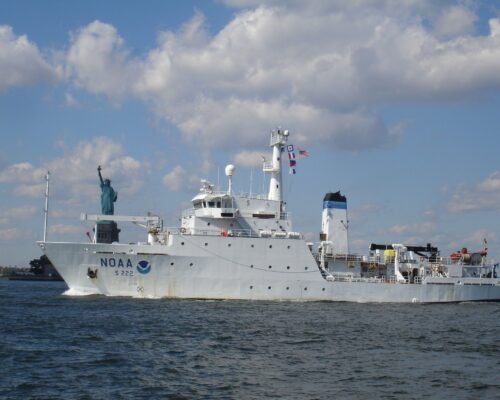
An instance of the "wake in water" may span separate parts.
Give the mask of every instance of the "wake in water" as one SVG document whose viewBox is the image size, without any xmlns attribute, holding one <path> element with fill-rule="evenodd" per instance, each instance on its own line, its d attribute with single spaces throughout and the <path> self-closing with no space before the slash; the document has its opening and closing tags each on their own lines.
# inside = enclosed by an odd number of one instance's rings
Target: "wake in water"
<svg viewBox="0 0 500 400">
<path fill-rule="evenodd" d="M 71 288 L 62 293 L 65 296 L 86 296 L 99 294 L 101 294 L 96 291 L 87 291 L 79 289 Z"/>
</svg>

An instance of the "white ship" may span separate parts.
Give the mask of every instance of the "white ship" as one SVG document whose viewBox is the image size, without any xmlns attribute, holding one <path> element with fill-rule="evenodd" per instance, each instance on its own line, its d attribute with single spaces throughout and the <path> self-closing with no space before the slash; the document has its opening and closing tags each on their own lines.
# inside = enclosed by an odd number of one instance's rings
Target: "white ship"
<svg viewBox="0 0 500 400">
<path fill-rule="evenodd" d="M 216 191 L 213 185 L 204 180 L 200 191 L 192 200 L 192 208 L 183 212 L 181 228 L 164 228 L 162 219 L 155 216 L 82 215 L 82 219 L 95 221 L 94 238 L 88 243 L 49 242 L 44 239 L 39 245 L 68 285 L 70 293 L 149 298 L 164 298 L 327 301 L 420 303 L 500 300 L 500 280 L 497 276 L 497 264 L 487 264 L 486 251 L 470 254 L 465 250 L 450 257 L 441 257 L 437 248 L 430 246 L 407 246 L 402 244 L 372 245 L 370 253 L 365 256 L 349 254 L 346 198 L 339 193 L 327 193 L 324 199 L 320 239 L 318 243 L 308 243 L 301 234 L 293 230 L 291 217 L 283 200 L 282 179 L 282 157 L 290 151 L 288 131 L 279 129 L 271 132 L 272 161 L 263 163 L 263 171 L 270 175 L 269 193 L 259 196 L 233 194 L 232 182 L 235 167 L 229 164 L 225 170 L 228 181 L 228 191 Z M 117 223 L 130 222 L 145 226 L 148 241 L 136 243 L 118 243 Z"/>
</svg>

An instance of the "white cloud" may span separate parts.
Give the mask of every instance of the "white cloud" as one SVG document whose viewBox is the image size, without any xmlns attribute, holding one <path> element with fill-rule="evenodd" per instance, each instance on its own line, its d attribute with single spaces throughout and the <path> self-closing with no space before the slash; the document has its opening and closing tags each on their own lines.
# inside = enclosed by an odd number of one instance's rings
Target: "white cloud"
<svg viewBox="0 0 500 400">
<path fill-rule="evenodd" d="M 73 204 L 88 200 L 95 200 L 99 192 L 99 179 L 97 173 L 97 166 L 102 165 L 102 174 L 104 178 L 108 177 L 112 179 L 112 183 L 117 191 L 125 195 L 136 193 L 142 186 L 143 180 L 141 176 L 144 172 L 144 164 L 125 154 L 121 144 L 106 137 L 96 137 L 88 141 L 81 141 L 73 148 L 63 148 L 65 154 L 61 157 L 47 161 L 43 167 L 36 167 L 26 162 L 12 165 L 0 172 L 0 182 L 7 182 L 17 184 L 13 191 L 15 195 L 39 198 L 43 197 L 45 190 L 45 174 L 48 169 L 51 174 L 51 192 L 52 196 Z"/>
<path fill-rule="evenodd" d="M 433 220 L 436 216 L 436 210 L 434 209 L 427 209 L 422 212 L 423 216 L 427 218 L 433 218 Z"/>
<path fill-rule="evenodd" d="M 0 239 L 2 240 L 6 240 L 6 241 L 19 239 L 23 237 L 23 233 L 20 229 L 16 228 L 7 228 L 5 229 L 0 229 Z"/>
<path fill-rule="evenodd" d="M 487 230 L 478 230 L 474 232 L 466 239 L 466 244 L 467 242 L 470 246 L 474 245 L 478 247 L 484 245 L 484 239 L 486 239 L 488 243 L 494 243 L 498 241 L 495 233 Z"/>
<path fill-rule="evenodd" d="M 3 213 L 4 216 L 7 217 L 15 219 L 25 219 L 30 218 L 36 214 L 37 210 L 34 206 L 23 206 L 19 207 L 16 207 L 5 210 Z"/>
<path fill-rule="evenodd" d="M 95 20 L 72 36 L 71 45 L 67 54 L 67 73 L 74 78 L 77 85 L 95 94 L 104 94 L 113 101 L 121 101 L 130 88 L 130 82 L 134 80 L 135 68 L 134 61 L 129 59 L 129 53 L 123 46 L 123 40 L 117 33 L 113 26 Z"/>
<path fill-rule="evenodd" d="M 69 208 L 61 209 L 55 208 L 57 209 L 50 209 L 50 218 L 70 218 L 74 220 L 76 218 L 81 214 L 81 210 L 79 209 L 73 209 Z"/>
<path fill-rule="evenodd" d="M 356 211 L 363 214 L 376 214 L 383 210 L 385 207 L 384 205 L 375 203 L 365 203 L 367 204 L 362 204 Z"/>
<path fill-rule="evenodd" d="M 500 36 L 500 19 L 496 18 L 498 19 L 491 19 L 489 20 L 490 34 L 491 37 L 496 37 Z"/>
<path fill-rule="evenodd" d="M 80 107 L 80 104 L 76 98 L 70 93 L 66 92 L 65 95 L 65 104 L 69 107 L 77 108 Z"/>
<path fill-rule="evenodd" d="M 260 143 L 262 133 L 280 124 L 294 131 L 293 142 L 300 144 L 313 142 L 339 149 L 355 150 L 390 145 L 397 142 L 405 127 L 400 122 L 388 127 L 379 112 L 388 102 L 449 101 L 475 97 L 480 91 L 500 87 L 500 20 L 490 19 L 490 35 L 473 35 L 476 16 L 473 10 L 455 2 L 409 1 L 367 1 L 269 2 L 235 1 L 228 2 L 236 6 L 255 7 L 239 11 L 229 23 L 214 36 L 205 28 L 203 16 L 198 13 L 177 32 L 161 32 L 158 36 L 158 45 L 143 57 L 132 57 L 124 41 L 113 26 L 95 20 L 74 35 L 67 56 L 67 68 L 76 85 L 96 94 L 102 94 L 117 102 L 127 96 L 137 96 L 147 102 L 158 116 L 176 124 L 188 140 L 195 141 L 205 148 L 253 146 Z"/>
<path fill-rule="evenodd" d="M 233 158 L 234 164 L 244 167 L 262 167 L 264 160 L 271 161 L 271 155 L 264 152 L 254 151 L 243 151 L 236 154 Z"/>
<path fill-rule="evenodd" d="M 388 15 L 398 15 L 402 16 L 407 15 L 411 12 L 415 12 L 422 13 L 426 15 L 432 15 L 436 13 L 435 8 L 439 8 L 453 0 L 440 0 L 441 5 L 436 6 L 436 0 L 358 0 L 354 1 L 336 0 L 316 0 L 312 1 L 294 0 L 221 0 L 221 2 L 229 6 L 241 8 L 255 7 L 260 5 L 273 6 L 277 6 L 289 9 L 299 10 L 305 13 L 324 13 L 342 10 L 343 11 L 360 12 L 358 11 L 377 10 Z"/>
<path fill-rule="evenodd" d="M 425 222 L 409 225 L 395 225 L 389 228 L 387 232 L 398 235 L 405 234 L 411 234 L 416 235 L 429 234 L 437 230 L 436 224 L 432 222 Z"/>
<path fill-rule="evenodd" d="M 36 168 L 28 162 L 22 162 L 20 163 L 14 164 L 1 171 L 0 172 L 0 182 L 7 183 L 30 183 L 34 181 L 38 181 L 43 179 L 47 171 L 40 168 Z"/>
<path fill-rule="evenodd" d="M 0 25 L 0 91 L 6 90 L 8 87 L 30 85 L 38 82 L 51 81 L 55 81 L 58 77 L 55 71 L 43 58 L 36 45 L 28 40 L 27 35 L 16 36 L 10 26 L 4 25 Z"/>
<path fill-rule="evenodd" d="M 80 233 L 80 234 L 84 235 L 86 231 L 85 230 L 82 226 L 77 226 L 61 224 L 53 224 L 48 227 L 49 231 L 49 233 L 56 234 L 76 234 Z"/>
<path fill-rule="evenodd" d="M 454 36 L 468 34 L 472 33 L 474 30 L 474 24 L 478 18 L 472 11 L 462 6 L 453 6 L 444 10 L 435 23 L 435 30 L 438 35 L 447 36 Z"/>
<path fill-rule="evenodd" d="M 500 171 L 496 171 L 491 174 L 484 180 L 478 185 L 478 188 L 483 191 L 489 192 L 500 191 Z"/>
<path fill-rule="evenodd" d="M 366 221 L 372 217 L 379 215 L 385 208 L 385 206 L 381 204 L 371 203 L 361 204 L 360 206 L 349 211 L 349 220 L 350 226 L 360 226 L 367 222 Z"/>
<path fill-rule="evenodd" d="M 480 229 L 473 232 L 467 237 L 449 243 L 449 248 L 459 252 L 462 247 L 467 247 L 470 252 L 476 252 L 484 248 L 485 246 L 484 240 L 486 239 L 487 241 L 486 247 L 490 248 L 495 247 L 498 242 L 498 239 L 495 233 L 484 229 Z"/>
<path fill-rule="evenodd" d="M 253 11 L 240 14 L 217 35 L 212 38 L 207 37 L 200 17 L 196 16 L 180 34 L 166 33 L 161 35 L 159 49 L 152 50 L 145 64 L 143 78 L 136 87 L 137 92 L 153 103 L 158 114 L 175 122 L 189 139 L 203 142 L 205 146 L 218 146 L 255 145 L 261 141 L 259 134 L 280 123 L 284 123 L 304 133 L 294 137 L 295 141 L 306 141 L 313 130 L 316 139 L 343 148 L 373 147 L 397 139 L 389 131 L 378 116 L 366 107 L 352 106 L 347 111 L 328 107 L 334 97 L 345 99 L 344 90 L 341 94 L 333 81 L 328 82 L 335 74 L 322 77 L 318 74 L 318 69 L 329 65 L 322 61 L 325 52 L 334 47 L 330 44 L 324 47 L 317 44 L 310 50 L 310 42 L 319 40 L 314 35 L 329 32 L 309 32 L 301 15 L 281 15 L 277 10 L 260 8 Z M 276 31 L 277 22 L 282 18 L 291 20 L 279 22 L 280 29 Z M 339 83 L 345 82 L 344 77 L 337 77 Z M 318 92 L 324 92 L 330 88 L 322 97 Z M 295 29 L 284 28 L 290 25 Z"/>
<path fill-rule="evenodd" d="M 491 174 L 481 182 L 478 184 L 473 186 L 463 184 L 458 186 L 448 202 L 448 210 L 451 212 L 462 212 L 483 211 L 500 210 L 500 172 L 496 171 Z"/>
<path fill-rule="evenodd" d="M 177 165 L 168 173 L 163 177 L 163 183 L 169 190 L 177 192 L 180 191 L 192 191 L 198 189 L 200 186 L 200 180 L 196 177 L 187 172 L 181 165 Z"/>
<path fill-rule="evenodd" d="M 12 193 L 17 196 L 24 197 L 40 198 L 44 195 L 46 186 L 45 184 L 40 184 L 33 183 L 31 184 L 22 184 L 15 187 Z"/>
</svg>

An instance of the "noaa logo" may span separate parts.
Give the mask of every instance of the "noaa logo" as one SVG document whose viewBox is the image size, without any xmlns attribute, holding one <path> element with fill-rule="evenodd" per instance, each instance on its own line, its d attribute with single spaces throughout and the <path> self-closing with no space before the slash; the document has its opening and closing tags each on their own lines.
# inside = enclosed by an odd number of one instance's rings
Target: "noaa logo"
<svg viewBox="0 0 500 400">
<path fill-rule="evenodd" d="M 150 272 L 151 268 L 151 264 L 148 261 L 144 260 L 142 261 L 140 261 L 137 266 L 137 271 L 142 274 L 146 274 Z"/>
</svg>

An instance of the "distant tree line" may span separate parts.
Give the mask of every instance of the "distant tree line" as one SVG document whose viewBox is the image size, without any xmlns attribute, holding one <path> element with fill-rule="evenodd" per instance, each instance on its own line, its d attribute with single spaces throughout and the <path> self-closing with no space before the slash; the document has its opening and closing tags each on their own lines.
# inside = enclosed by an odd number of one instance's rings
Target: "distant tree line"
<svg viewBox="0 0 500 400">
<path fill-rule="evenodd" d="M 23 268 L 8 266 L 0 266 L 0 277 L 9 277 L 13 275 L 25 274 L 39 276 L 44 276 L 59 277 L 59 275 L 46 255 L 42 255 L 40 258 L 34 259 L 29 262 L 29 268 Z"/>
<path fill-rule="evenodd" d="M 28 268 L 23 268 L 8 266 L 0 266 L 0 277 L 7 277 L 11 275 L 16 272 L 26 273 L 30 271 L 30 269 Z"/>
</svg>

